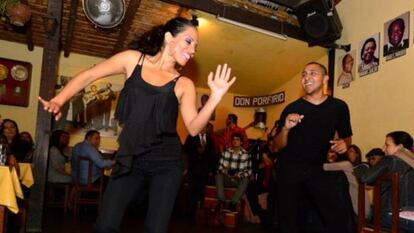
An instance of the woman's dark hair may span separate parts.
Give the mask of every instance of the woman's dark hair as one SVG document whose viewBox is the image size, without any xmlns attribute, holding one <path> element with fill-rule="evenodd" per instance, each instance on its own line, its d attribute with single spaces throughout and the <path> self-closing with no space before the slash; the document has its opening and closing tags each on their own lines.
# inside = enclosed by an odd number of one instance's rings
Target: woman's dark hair
<svg viewBox="0 0 414 233">
<path fill-rule="evenodd" d="M 236 124 L 237 126 L 238 119 L 237 115 L 232 113 L 229 113 L 227 117 L 230 122 Z"/>
<path fill-rule="evenodd" d="M 9 122 L 13 124 L 15 126 L 16 130 L 16 134 L 12 141 L 9 145 L 8 147 L 10 152 L 11 153 L 15 156 L 17 161 L 22 163 L 25 159 L 28 153 L 32 148 L 33 145 L 20 139 L 20 135 L 17 123 L 13 120 L 9 119 L 4 119 L 1 125 L 1 130 L 0 135 L 3 135 L 7 142 L 7 139 L 4 134 L 4 128 L 5 124 Z"/>
<path fill-rule="evenodd" d="M 411 150 L 413 146 L 413 139 L 411 136 L 411 135 L 404 131 L 395 131 L 387 134 L 386 137 L 391 137 L 395 144 L 396 145 L 402 144 L 405 149 Z"/>
<path fill-rule="evenodd" d="M 26 136 L 30 139 L 29 140 L 28 142 L 33 145 L 34 145 L 34 141 L 32 135 L 27 131 L 22 131 L 24 132 L 20 132 L 19 136 L 20 134 L 20 139 L 24 140 L 21 138 L 23 138 L 22 135 L 28 135 Z"/>
<path fill-rule="evenodd" d="M 1 130 L 0 135 L 4 135 L 4 127 L 7 122 L 9 122 L 13 124 L 15 126 L 16 130 L 16 134 L 14 138 L 13 139 L 12 144 L 14 144 L 18 139 L 19 141 L 20 136 L 19 129 L 17 124 L 14 120 L 8 119 L 4 119 L 2 123 L 0 128 Z"/>
<path fill-rule="evenodd" d="M 361 163 L 361 160 L 362 154 L 361 150 L 357 145 L 353 144 L 349 146 L 348 151 L 352 148 L 356 153 L 357 157 L 356 155 L 355 162 L 353 162 L 353 165 L 357 165 Z"/>
<path fill-rule="evenodd" d="M 60 144 L 60 137 L 64 134 L 70 135 L 69 134 L 69 133 L 63 130 L 57 130 L 53 131 L 50 137 L 49 149 L 50 148 L 54 146 L 62 153 L 60 154 L 64 155 L 63 150 L 65 149 L 63 145 Z"/>
<path fill-rule="evenodd" d="M 170 20 L 164 25 L 157 26 L 146 32 L 132 41 L 129 46 L 131 48 L 139 51 L 144 54 L 147 54 L 153 56 L 159 52 L 163 45 L 164 41 L 164 36 L 166 32 L 170 32 L 174 37 L 178 34 L 184 31 L 186 27 L 193 27 L 195 28 L 197 24 L 196 20 L 191 20 L 181 17 L 177 17 Z"/>
</svg>

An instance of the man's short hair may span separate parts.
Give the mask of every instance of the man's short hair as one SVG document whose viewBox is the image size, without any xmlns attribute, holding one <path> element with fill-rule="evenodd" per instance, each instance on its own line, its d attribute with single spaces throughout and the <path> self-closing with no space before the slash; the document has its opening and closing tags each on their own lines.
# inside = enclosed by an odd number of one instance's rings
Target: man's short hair
<svg viewBox="0 0 414 233">
<path fill-rule="evenodd" d="M 86 140 L 93 136 L 94 134 L 98 134 L 99 135 L 100 134 L 99 131 L 95 130 L 90 130 L 85 134 L 85 138 L 84 139 Z"/>
<path fill-rule="evenodd" d="M 366 159 L 367 159 L 373 156 L 385 156 L 385 154 L 382 149 L 378 148 L 374 148 L 372 149 L 365 155 Z"/>
<path fill-rule="evenodd" d="M 403 32 L 405 31 L 405 23 L 403 19 L 402 18 L 398 18 L 394 20 L 390 23 L 390 24 L 388 28 L 388 35 L 390 35 L 392 30 L 392 26 L 395 24 L 399 25 Z"/>
<path fill-rule="evenodd" d="M 239 138 L 242 144 L 243 142 L 242 138 L 243 140 L 243 138 L 241 134 L 236 132 L 231 135 L 231 140 L 234 140 L 235 138 Z"/>
<path fill-rule="evenodd" d="M 326 75 L 328 74 L 327 69 L 323 64 L 316 62 L 310 62 L 306 64 L 306 66 L 311 65 L 315 65 L 319 66 L 322 71 L 322 75 Z"/>
<path fill-rule="evenodd" d="M 238 118 L 236 114 L 231 113 L 227 115 L 229 116 L 227 117 L 230 121 L 231 122 L 237 125 Z"/>
</svg>

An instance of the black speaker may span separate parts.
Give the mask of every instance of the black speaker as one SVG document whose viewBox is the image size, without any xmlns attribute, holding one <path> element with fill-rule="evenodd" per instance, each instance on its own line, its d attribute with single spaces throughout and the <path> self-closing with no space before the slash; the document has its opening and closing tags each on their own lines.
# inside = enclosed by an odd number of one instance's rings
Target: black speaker
<svg viewBox="0 0 414 233">
<path fill-rule="evenodd" d="M 295 8 L 295 13 L 304 32 L 307 40 L 311 45 L 321 45 L 333 42 L 341 37 L 342 28 L 343 28 L 336 10 L 334 4 L 332 0 L 310 0 L 303 3 Z"/>
</svg>

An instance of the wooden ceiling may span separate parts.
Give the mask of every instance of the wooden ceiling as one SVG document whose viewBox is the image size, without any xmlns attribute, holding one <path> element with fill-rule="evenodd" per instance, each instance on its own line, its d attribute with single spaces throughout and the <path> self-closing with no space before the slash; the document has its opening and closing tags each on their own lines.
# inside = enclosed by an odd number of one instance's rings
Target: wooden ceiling
<svg viewBox="0 0 414 233">
<path fill-rule="evenodd" d="M 251 2 L 247 0 L 124 0 L 127 7 L 126 14 L 123 22 L 113 29 L 103 29 L 95 27 L 84 14 L 82 6 L 82 0 L 63 0 L 62 25 L 60 35 L 61 50 L 65 52 L 65 56 L 70 56 L 70 52 L 106 58 L 127 48 L 129 43 L 136 35 L 140 35 L 154 26 L 164 23 L 169 19 L 179 15 L 191 17 L 192 9 L 227 18 L 267 30 L 285 34 L 291 38 L 301 41 L 305 41 L 302 31 L 295 17 L 286 12 L 286 7 L 281 6 L 277 9 L 270 9 Z M 29 50 L 33 50 L 33 46 L 43 46 L 45 35 L 45 31 L 42 20 L 46 16 L 48 0 L 20 0 L 29 5 L 32 10 L 31 22 L 24 27 L 17 27 L 0 20 L 0 39 L 27 44 Z M 248 94 L 250 88 L 243 88 L 235 92 Z M 256 94 L 268 94 L 252 91 Z M 283 73 L 288 76 L 293 73 Z M 239 73 L 245 73 L 241 69 Z M 317 56 L 321 56 L 319 51 Z"/>
<path fill-rule="evenodd" d="M 124 0 L 127 7 L 126 16 L 120 25 L 111 29 L 101 29 L 93 25 L 86 17 L 83 11 L 81 0 L 64 0 L 63 14 L 61 32 L 61 49 L 65 51 L 67 56 L 71 52 L 106 58 L 126 48 L 135 35 L 139 35 L 152 27 L 163 23 L 169 19 L 178 15 L 189 16 L 188 9 L 198 9 L 218 15 L 226 12 L 226 17 L 231 17 L 231 15 L 237 15 L 232 18 L 245 18 L 246 14 L 256 15 L 258 19 L 267 19 L 273 23 L 280 23 L 280 20 L 290 20 L 293 28 L 299 29 L 296 19 L 288 18 L 287 13 L 280 10 L 271 10 L 245 0 L 214 0 L 192 1 L 185 0 L 171 1 L 149 0 Z M 21 2 L 27 2 L 32 10 L 32 21 L 22 28 L 11 25 L 4 21 L 0 21 L 0 39 L 28 44 L 28 46 L 31 50 L 33 45 L 43 47 L 45 32 L 43 24 L 43 18 L 46 14 L 48 0 L 25 0 Z M 67 33 L 71 31 L 68 27 L 71 16 L 71 7 L 73 7 L 72 11 L 76 12 L 74 20 L 74 29 L 73 34 Z M 256 22 L 250 18 L 254 25 Z M 277 16 L 277 19 L 271 18 Z"/>
</svg>

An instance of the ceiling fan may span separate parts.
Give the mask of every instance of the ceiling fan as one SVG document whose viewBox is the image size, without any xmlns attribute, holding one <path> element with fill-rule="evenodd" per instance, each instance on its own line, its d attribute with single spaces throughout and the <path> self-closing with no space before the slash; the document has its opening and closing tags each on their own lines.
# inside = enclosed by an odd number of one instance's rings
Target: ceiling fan
<svg viewBox="0 0 414 233">
<path fill-rule="evenodd" d="M 125 4 L 124 0 L 82 0 L 83 8 L 85 14 L 88 19 L 96 26 L 102 28 L 111 28 L 115 27 L 121 23 L 125 15 Z"/>
</svg>

